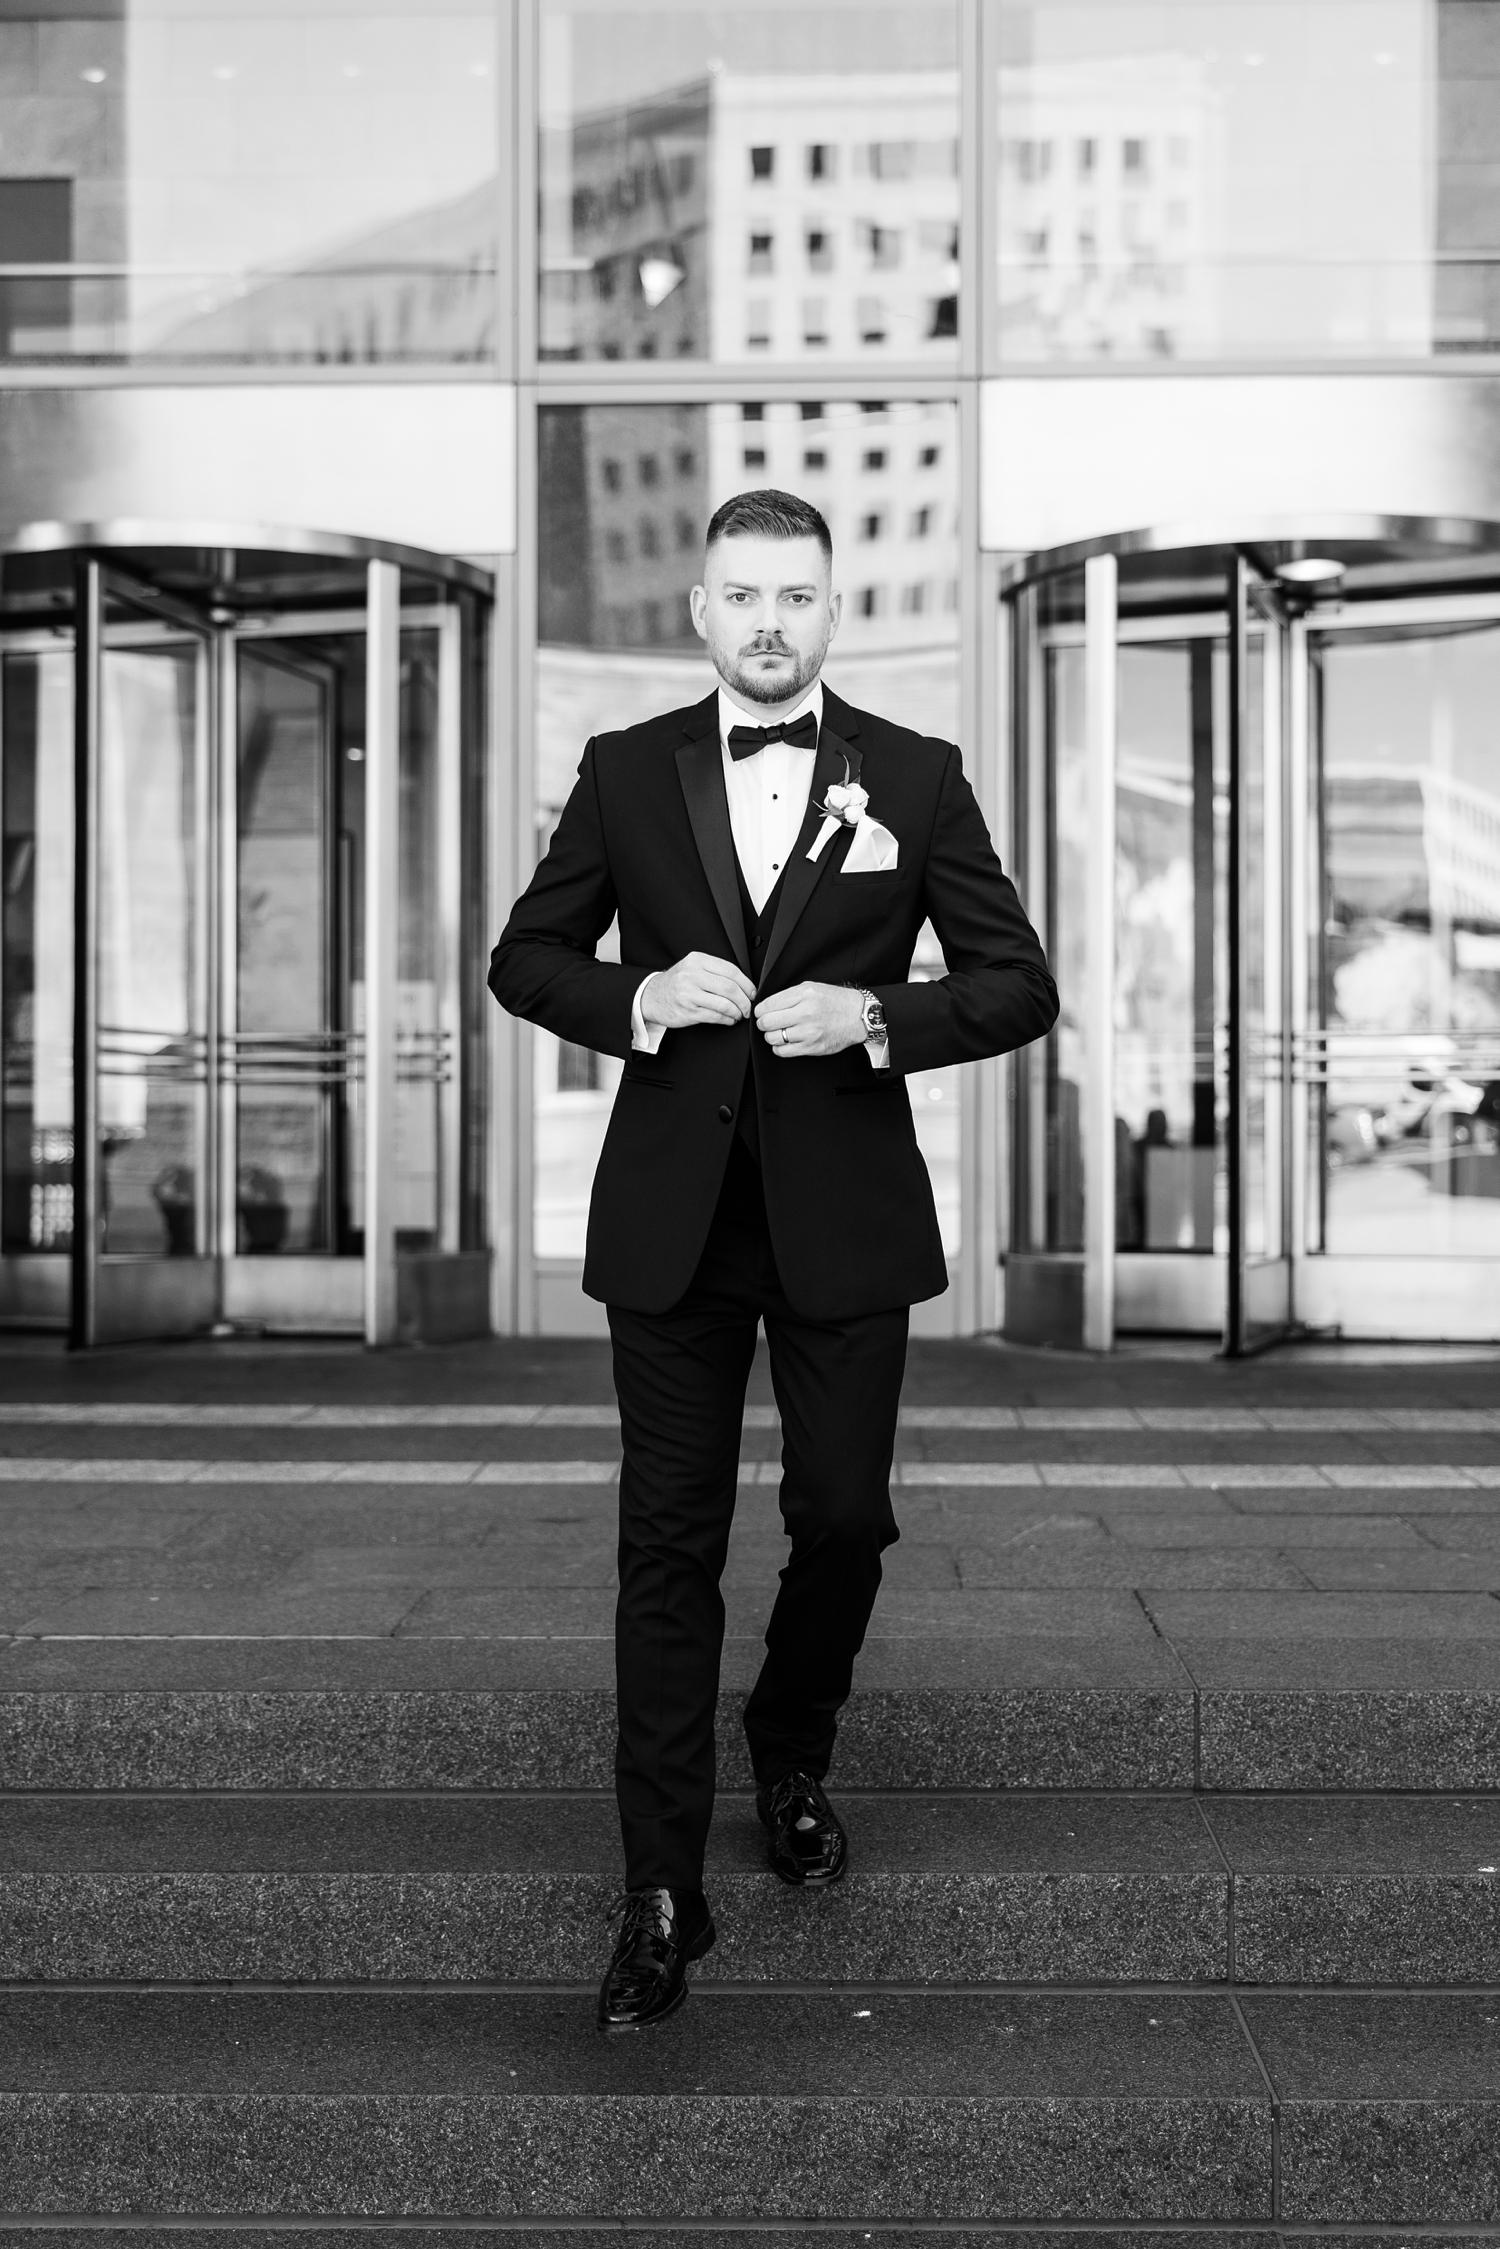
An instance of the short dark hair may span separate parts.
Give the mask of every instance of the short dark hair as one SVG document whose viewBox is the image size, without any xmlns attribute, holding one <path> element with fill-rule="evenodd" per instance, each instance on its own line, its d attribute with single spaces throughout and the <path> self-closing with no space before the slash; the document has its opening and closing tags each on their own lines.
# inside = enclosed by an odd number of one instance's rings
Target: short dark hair
<svg viewBox="0 0 1500 2249">
<path fill-rule="evenodd" d="M 775 488 L 763 488 L 740 494 L 721 505 L 710 520 L 705 541 L 707 550 L 724 538 L 742 534 L 787 539 L 811 537 L 817 540 L 826 558 L 831 562 L 833 547 L 828 525 L 817 508 L 801 497 Z"/>
</svg>

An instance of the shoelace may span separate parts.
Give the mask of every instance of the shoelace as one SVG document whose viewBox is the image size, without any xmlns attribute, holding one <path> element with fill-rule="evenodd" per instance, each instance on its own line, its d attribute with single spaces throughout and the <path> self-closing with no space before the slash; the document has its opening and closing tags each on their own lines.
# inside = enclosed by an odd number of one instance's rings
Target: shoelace
<svg viewBox="0 0 1500 2249">
<path fill-rule="evenodd" d="M 806 1806 L 808 1827 L 816 1826 L 820 1815 L 818 1786 L 807 1774 L 791 1771 L 771 1786 L 770 1807 L 774 1820 L 782 1821 L 793 1803 L 800 1799 Z"/>
<path fill-rule="evenodd" d="M 607 1924 L 622 1917 L 621 1937 L 633 1939 L 640 1934 L 643 1926 L 649 1926 L 651 1933 L 664 1942 L 672 1941 L 676 1917 L 669 1908 L 662 1905 L 658 1891 L 636 1892 L 621 1893 L 612 1903 L 605 1916 Z"/>
</svg>

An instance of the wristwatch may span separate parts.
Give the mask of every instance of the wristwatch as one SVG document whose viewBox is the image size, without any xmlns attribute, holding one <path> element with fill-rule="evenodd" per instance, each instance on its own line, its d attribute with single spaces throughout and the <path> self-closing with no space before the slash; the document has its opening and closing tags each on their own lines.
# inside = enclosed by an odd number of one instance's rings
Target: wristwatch
<svg viewBox="0 0 1500 2249">
<path fill-rule="evenodd" d="M 873 992 L 859 987 L 863 1000 L 862 1018 L 866 1040 L 882 1044 L 887 1043 L 888 1035 L 886 1013 L 883 1005 Z"/>
</svg>

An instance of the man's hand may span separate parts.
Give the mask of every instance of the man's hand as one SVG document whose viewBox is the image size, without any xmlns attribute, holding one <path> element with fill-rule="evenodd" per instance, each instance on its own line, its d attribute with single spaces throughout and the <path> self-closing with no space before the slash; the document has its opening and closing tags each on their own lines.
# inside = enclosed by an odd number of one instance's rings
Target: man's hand
<svg viewBox="0 0 1500 2249">
<path fill-rule="evenodd" d="M 669 969 L 651 974 L 640 991 L 641 1014 L 648 1025 L 672 1029 L 701 1024 L 732 1025 L 749 1017 L 754 1001 L 754 985 L 736 963 L 695 951 Z"/>
<path fill-rule="evenodd" d="M 760 1002 L 755 1009 L 755 1023 L 778 1058 L 793 1059 L 829 1056 L 865 1042 L 862 993 L 850 988 L 806 981 Z"/>
</svg>

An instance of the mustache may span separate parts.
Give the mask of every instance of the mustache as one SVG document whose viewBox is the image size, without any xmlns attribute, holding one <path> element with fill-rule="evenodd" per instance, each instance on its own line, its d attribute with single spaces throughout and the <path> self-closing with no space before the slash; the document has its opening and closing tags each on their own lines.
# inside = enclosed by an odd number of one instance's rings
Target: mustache
<svg viewBox="0 0 1500 2249">
<path fill-rule="evenodd" d="M 793 651 L 780 636 L 758 636 L 751 643 L 747 644 L 742 652 L 746 657 L 761 654 L 792 655 Z"/>
</svg>

